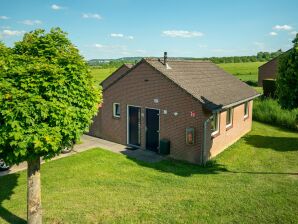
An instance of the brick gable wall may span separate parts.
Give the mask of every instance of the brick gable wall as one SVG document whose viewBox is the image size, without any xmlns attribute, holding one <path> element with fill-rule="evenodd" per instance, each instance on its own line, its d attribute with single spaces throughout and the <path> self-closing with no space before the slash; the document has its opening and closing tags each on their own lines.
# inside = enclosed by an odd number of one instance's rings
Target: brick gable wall
<svg viewBox="0 0 298 224">
<path fill-rule="evenodd" d="M 260 67 L 259 66 L 258 81 L 258 86 L 262 86 L 262 81 L 265 79 L 276 79 L 276 77 L 278 70 L 278 58 L 276 58 L 272 60 Z"/>
</svg>

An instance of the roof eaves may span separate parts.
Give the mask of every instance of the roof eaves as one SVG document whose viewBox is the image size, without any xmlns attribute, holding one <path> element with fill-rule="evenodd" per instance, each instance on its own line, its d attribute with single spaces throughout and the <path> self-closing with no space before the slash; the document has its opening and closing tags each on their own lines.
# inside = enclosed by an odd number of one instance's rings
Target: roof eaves
<svg viewBox="0 0 298 224">
<path fill-rule="evenodd" d="M 106 87 L 103 89 L 105 90 L 112 86 L 113 85 L 118 81 L 128 74 L 130 72 L 140 65 L 144 60 L 143 58 L 142 60 L 141 60 L 136 64 L 132 66 L 132 67 L 127 70 L 129 71 L 127 71 L 121 75 L 121 76 L 116 79 Z M 103 83 L 102 81 L 101 84 Z"/>
<path fill-rule="evenodd" d="M 102 81 L 100 82 L 100 86 L 101 85 L 106 81 L 109 79 L 117 72 L 122 68 L 125 66 L 126 67 L 129 69 L 130 69 L 126 64 L 122 64 L 120 67 L 115 70 L 112 74 Z"/>
</svg>

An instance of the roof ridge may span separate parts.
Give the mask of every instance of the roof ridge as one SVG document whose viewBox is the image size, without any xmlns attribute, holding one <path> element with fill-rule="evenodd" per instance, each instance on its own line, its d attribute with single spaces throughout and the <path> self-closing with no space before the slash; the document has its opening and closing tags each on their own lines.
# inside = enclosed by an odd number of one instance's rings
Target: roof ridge
<svg viewBox="0 0 298 224">
<path fill-rule="evenodd" d="M 195 62 L 193 63 L 197 62 L 196 63 L 200 62 L 213 63 L 213 62 L 209 60 L 193 59 L 185 59 L 173 58 L 169 57 L 168 56 L 167 61 L 180 62 Z M 142 59 L 152 61 L 158 61 L 163 62 L 163 58 L 161 57 L 145 57 Z"/>
</svg>

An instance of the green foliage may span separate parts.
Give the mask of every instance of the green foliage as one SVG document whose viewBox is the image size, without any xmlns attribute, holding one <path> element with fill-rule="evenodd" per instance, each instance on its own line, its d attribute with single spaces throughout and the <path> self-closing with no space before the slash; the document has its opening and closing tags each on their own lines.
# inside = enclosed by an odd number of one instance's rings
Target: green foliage
<svg viewBox="0 0 298 224">
<path fill-rule="evenodd" d="M 236 63 L 255 62 L 265 62 L 270 60 L 282 54 L 282 50 L 279 50 L 275 52 L 258 52 L 257 55 L 249 56 L 239 56 L 221 57 L 217 57 L 203 58 L 200 60 L 209 60 L 213 62 L 218 64 L 221 63 Z"/>
<path fill-rule="evenodd" d="M 298 131 L 298 108 L 290 111 L 285 109 L 282 109 L 280 105 L 278 104 L 277 100 L 275 100 L 268 98 L 270 99 L 260 99 L 254 100 L 253 111 L 253 118 L 254 120 L 286 128 Z"/>
<path fill-rule="evenodd" d="M 298 33 L 293 41 L 294 45 L 293 48 L 279 58 L 279 65 L 277 79 L 277 94 L 280 105 L 284 108 L 290 109 L 297 108 L 298 108 Z"/>
<path fill-rule="evenodd" d="M 108 68 L 112 68 L 116 67 L 117 68 L 124 64 L 135 64 L 142 58 L 134 60 L 128 59 L 112 59 L 107 61 L 103 61 L 96 59 L 95 59 L 88 61 L 88 64 L 93 67 L 98 68 L 106 69 Z"/>
<path fill-rule="evenodd" d="M 101 96 L 99 90 L 92 85 L 92 80 L 87 65 L 79 53 L 77 49 L 68 39 L 63 31 L 58 28 L 56 28 L 47 33 L 43 30 L 38 30 L 25 34 L 22 41 L 16 43 L 14 47 L 10 49 L 1 44 L 0 65 L 0 157 L 9 163 L 18 163 L 36 157 L 51 158 L 60 153 L 63 148 L 70 146 L 77 140 L 90 124 L 92 116 L 97 112 L 96 106 L 100 101 Z"/>
<path fill-rule="evenodd" d="M 264 79 L 262 83 L 263 84 L 263 88 L 264 96 L 267 97 L 275 98 L 276 96 L 276 80 L 274 79 Z"/>
</svg>

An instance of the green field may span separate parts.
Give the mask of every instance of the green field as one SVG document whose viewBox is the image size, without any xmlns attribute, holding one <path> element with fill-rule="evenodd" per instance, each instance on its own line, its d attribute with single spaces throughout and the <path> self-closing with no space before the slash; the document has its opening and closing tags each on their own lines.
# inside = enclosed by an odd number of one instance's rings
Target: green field
<svg viewBox="0 0 298 224">
<path fill-rule="evenodd" d="M 105 79 L 117 69 L 117 68 L 112 67 L 110 68 L 100 68 L 94 67 L 96 68 L 90 67 L 91 73 L 92 76 L 97 84 L 101 83 L 104 79 Z"/>
<path fill-rule="evenodd" d="M 298 193 L 298 134 L 263 124 L 254 122 L 252 131 L 217 157 L 208 167 L 203 168 L 198 166 L 176 161 L 164 161 L 154 164 L 137 161 L 120 154 L 115 154 L 106 150 L 98 149 L 91 150 L 66 158 L 48 162 L 42 165 L 42 194 L 44 223 L 253 223 L 297 223 Z M 26 171 L 0 178 L 0 223 L 25 223 L 26 215 Z"/>
<path fill-rule="evenodd" d="M 244 63 L 228 63 L 218 64 L 218 66 L 225 70 L 225 71 L 234 75 L 243 81 L 251 81 L 256 83 L 258 80 L 258 67 L 265 63 L 266 62 L 248 62 Z"/>
</svg>

